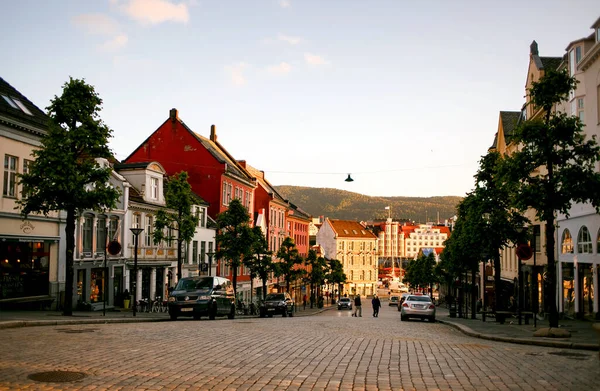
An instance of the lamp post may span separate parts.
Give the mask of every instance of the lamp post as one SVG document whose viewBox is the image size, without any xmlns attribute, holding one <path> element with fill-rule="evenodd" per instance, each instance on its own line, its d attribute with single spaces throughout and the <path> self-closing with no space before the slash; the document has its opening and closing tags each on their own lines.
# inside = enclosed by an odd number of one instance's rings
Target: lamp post
<svg viewBox="0 0 600 391">
<path fill-rule="evenodd" d="M 138 244 L 138 240 L 139 234 L 144 230 L 141 228 L 130 228 L 130 230 L 134 236 L 134 253 L 133 284 L 132 282 L 133 288 L 133 316 L 136 317 L 137 303 L 137 262 Z"/>
</svg>

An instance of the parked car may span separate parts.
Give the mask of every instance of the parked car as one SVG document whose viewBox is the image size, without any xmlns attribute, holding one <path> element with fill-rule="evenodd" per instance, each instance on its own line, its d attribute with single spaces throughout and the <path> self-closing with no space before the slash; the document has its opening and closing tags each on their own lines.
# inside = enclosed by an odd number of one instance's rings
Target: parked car
<svg viewBox="0 0 600 391">
<path fill-rule="evenodd" d="M 284 292 L 285 293 L 276 293 L 268 294 L 263 302 L 261 302 L 260 309 L 260 317 L 265 317 L 267 316 L 272 317 L 273 315 L 280 314 L 284 317 L 288 316 L 288 314 L 291 318 L 294 314 L 294 310 L 295 308 L 294 303 L 291 297 L 288 293 Z"/>
<path fill-rule="evenodd" d="M 344 298 L 340 298 L 337 304 L 337 310 L 346 309 L 352 310 L 352 301 L 347 297 L 342 297 Z"/>
<path fill-rule="evenodd" d="M 410 295 L 410 293 L 403 293 L 400 298 L 400 300 L 398 304 L 398 311 L 401 311 L 402 305 L 406 299 L 406 297 Z"/>
<path fill-rule="evenodd" d="M 399 302 L 399 296 L 393 295 L 394 296 L 390 296 L 389 302 L 389 306 L 397 306 Z"/>
<path fill-rule="evenodd" d="M 197 320 L 204 316 L 208 316 L 212 321 L 217 316 L 226 316 L 230 319 L 233 319 L 235 315 L 235 304 L 233 288 L 231 281 L 222 277 L 196 276 L 198 277 L 188 277 L 180 279 L 177 285 L 170 294 L 168 300 L 168 310 L 171 320 L 175 320 L 180 316 L 190 316 Z"/>
<path fill-rule="evenodd" d="M 426 295 L 419 295 L 413 294 L 407 296 L 403 304 L 400 306 L 401 310 L 401 320 L 405 321 L 412 317 L 413 318 L 415 317 L 423 319 L 427 319 L 431 322 L 435 321 L 436 308 L 430 297 Z"/>
</svg>

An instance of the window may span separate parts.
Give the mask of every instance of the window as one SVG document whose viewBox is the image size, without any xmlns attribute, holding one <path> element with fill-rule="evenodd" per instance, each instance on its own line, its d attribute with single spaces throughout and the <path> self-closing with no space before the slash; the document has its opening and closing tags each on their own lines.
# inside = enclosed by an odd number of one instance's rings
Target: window
<svg viewBox="0 0 600 391">
<path fill-rule="evenodd" d="M 591 237 L 589 231 L 586 226 L 582 226 L 578 234 L 577 241 L 578 249 L 578 253 L 582 254 L 587 253 L 592 253 L 592 244 Z"/>
<path fill-rule="evenodd" d="M 581 46 L 577 46 L 575 49 L 575 59 L 576 63 L 579 63 L 582 57 L 582 48 Z"/>
<path fill-rule="evenodd" d="M 33 115 L 29 109 L 18 99 L 4 95 L 2 95 L 2 96 L 7 103 L 13 108 L 21 111 L 29 115 Z"/>
<path fill-rule="evenodd" d="M 174 230 L 172 226 L 168 226 L 167 229 L 167 246 L 169 247 L 173 247 L 174 245 L 175 240 L 174 239 Z"/>
<path fill-rule="evenodd" d="M 572 76 L 574 75 L 575 71 L 575 53 L 573 49 L 569 52 L 569 75 Z"/>
<path fill-rule="evenodd" d="M 150 248 L 153 244 L 153 239 L 152 235 L 153 231 L 153 217 L 149 215 L 147 215 L 145 219 L 145 245 Z"/>
<path fill-rule="evenodd" d="M 107 236 L 107 231 L 106 222 L 107 220 L 105 215 L 98 216 L 96 234 L 96 253 L 104 253 L 107 244 L 106 240 Z"/>
<path fill-rule="evenodd" d="M 192 264 L 197 264 L 198 262 L 198 258 L 197 260 L 198 254 L 198 241 L 195 241 L 195 239 L 192 243 Z"/>
<path fill-rule="evenodd" d="M 151 193 L 150 195 L 151 199 L 156 200 L 158 200 L 159 188 L 159 182 L 158 178 L 153 178 L 155 177 L 151 178 Z"/>
<path fill-rule="evenodd" d="M 117 240 L 117 232 L 119 225 L 119 217 L 115 216 L 111 216 L 108 231 L 108 240 L 110 241 Z"/>
<path fill-rule="evenodd" d="M 206 243 L 205 241 L 201 241 L 200 250 L 200 258 L 199 263 L 206 263 Z"/>
<path fill-rule="evenodd" d="M 92 237 L 93 224 L 93 220 L 94 216 L 91 214 L 85 214 L 84 219 L 82 240 L 83 250 L 84 253 L 92 253 L 92 243 L 93 235 Z"/>
<path fill-rule="evenodd" d="M 223 182 L 222 187 L 222 203 L 223 205 L 227 205 L 227 182 Z"/>
<path fill-rule="evenodd" d="M 231 183 L 228 184 L 227 193 L 227 204 L 228 206 L 231 201 L 232 197 L 232 191 L 233 187 Z"/>
<path fill-rule="evenodd" d="M 24 158 L 23 165 L 23 173 L 26 174 L 30 173 L 31 167 L 33 163 L 33 161 L 25 159 Z M 22 197 L 25 198 L 31 193 L 29 189 L 24 185 L 23 184 L 22 193 Z"/>
<path fill-rule="evenodd" d="M 4 162 L 4 172 L 3 191 L 3 195 L 10 197 L 16 197 L 17 185 L 17 176 L 18 158 L 14 156 L 9 155 L 5 155 Z"/>
<path fill-rule="evenodd" d="M 584 99 L 582 98 L 578 98 L 577 101 L 577 114 L 581 122 L 584 123 L 585 120 L 584 115 Z"/>
</svg>

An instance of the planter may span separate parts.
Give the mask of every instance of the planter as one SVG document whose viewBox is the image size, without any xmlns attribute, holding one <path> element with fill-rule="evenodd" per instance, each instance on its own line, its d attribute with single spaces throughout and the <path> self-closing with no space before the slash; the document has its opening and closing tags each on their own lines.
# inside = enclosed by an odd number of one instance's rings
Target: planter
<svg viewBox="0 0 600 391">
<path fill-rule="evenodd" d="M 129 309 L 130 303 L 130 299 L 124 299 L 123 302 L 123 308 L 125 309 Z"/>
</svg>

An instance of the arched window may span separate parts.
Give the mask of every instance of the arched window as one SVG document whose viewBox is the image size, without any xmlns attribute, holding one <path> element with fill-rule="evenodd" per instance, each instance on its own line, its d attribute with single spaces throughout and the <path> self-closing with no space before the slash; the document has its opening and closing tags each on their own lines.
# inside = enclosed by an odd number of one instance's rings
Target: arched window
<svg viewBox="0 0 600 391">
<path fill-rule="evenodd" d="M 574 252 L 574 249 L 572 237 L 569 230 L 565 229 L 563 232 L 561 244 L 562 252 L 563 254 L 572 253 Z"/>
<path fill-rule="evenodd" d="M 586 226 L 582 226 L 579 231 L 577 241 L 578 249 L 578 253 L 584 254 L 585 253 L 593 253 L 591 236 Z"/>
</svg>

